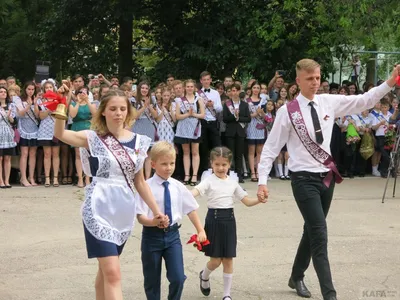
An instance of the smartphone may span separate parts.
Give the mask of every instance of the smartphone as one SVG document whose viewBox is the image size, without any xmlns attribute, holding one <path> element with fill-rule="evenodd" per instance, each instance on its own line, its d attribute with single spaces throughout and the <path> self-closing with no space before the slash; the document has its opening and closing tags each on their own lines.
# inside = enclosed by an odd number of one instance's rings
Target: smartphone
<svg viewBox="0 0 400 300">
<path fill-rule="evenodd" d="M 286 72 L 283 70 L 277 70 L 276 72 L 281 76 L 285 76 Z"/>
</svg>

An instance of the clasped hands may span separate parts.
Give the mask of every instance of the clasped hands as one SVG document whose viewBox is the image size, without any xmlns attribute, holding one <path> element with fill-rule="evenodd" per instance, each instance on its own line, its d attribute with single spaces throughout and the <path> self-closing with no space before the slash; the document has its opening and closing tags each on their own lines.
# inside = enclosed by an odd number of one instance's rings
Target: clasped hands
<svg viewBox="0 0 400 300">
<path fill-rule="evenodd" d="M 160 213 L 160 214 L 155 215 L 153 219 L 153 225 L 158 227 L 159 228 L 167 228 L 169 226 L 170 222 L 169 217 L 166 215 Z"/>
<path fill-rule="evenodd" d="M 258 200 L 263 203 L 266 203 L 268 200 L 268 196 L 269 194 L 268 189 L 266 185 L 259 185 L 258 187 L 257 196 Z"/>
</svg>

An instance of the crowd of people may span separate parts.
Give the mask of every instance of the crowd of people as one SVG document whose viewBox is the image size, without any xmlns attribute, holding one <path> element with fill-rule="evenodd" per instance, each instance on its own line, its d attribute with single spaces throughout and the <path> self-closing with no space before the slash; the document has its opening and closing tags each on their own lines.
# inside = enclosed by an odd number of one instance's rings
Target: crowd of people
<svg viewBox="0 0 400 300">
<path fill-rule="evenodd" d="M 50 79 L 39 82 L 27 82 L 20 88 L 13 76 L 0 80 L 0 188 L 11 188 L 10 175 L 13 155 L 19 158 L 13 165 L 19 172 L 19 179 L 13 176 L 22 186 L 27 187 L 43 184 L 47 187 L 72 184 L 82 188 L 90 183 L 90 178 L 83 174 L 79 149 L 66 145 L 54 137 L 54 119 L 46 106 L 47 99 L 42 96 L 48 91 L 58 92 L 67 98 L 68 128 L 75 131 L 87 130 L 103 96 L 111 89 L 122 90 L 129 99 L 134 109 L 135 119 L 131 131 L 150 137 L 153 142 L 164 140 L 175 144 L 177 151 L 177 166 L 174 177 L 188 185 L 197 185 L 202 173 L 209 168 L 208 153 L 215 146 L 227 146 L 234 154 L 232 167 L 242 184 L 246 178 L 256 183 L 258 179 L 257 167 L 263 146 L 273 125 L 276 113 L 282 105 L 296 98 L 299 92 L 298 84 L 284 82 L 284 71 L 278 71 L 268 84 L 251 79 L 246 84 L 229 76 L 222 81 L 213 81 L 210 72 L 201 72 L 199 83 L 191 79 L 177 80 L 170 73 L 164 82 L 152 87 L 148 80 L 142 80 L 136 85 L 130 76 L 120 81 L 116 75 L 108 79 L 101 74 L 88 76 L 88 80 L 83 76 L 78 74 L 69 79 L 60 82 Z M 389 152 L 385 138 L 389 125 L 398 120 L 398 89 L 386 95 L 375 107 L 355 115 L 347 115 L 336 119 L 331 144 L 331 152 L 342 175 L 352 178 L 356 175 L 365 176 L 372 164 L 372 176 L 386 176 L 389 163 Z M 342 85 L 322 81 L 318 93 L 353 95 L 365 92 L 372 88 L 373 84 L 366 82 L 361 90 L 355 82 L 343 81 Z M 284 180 L 291 179 L 287 164 L 289 158 L 285 145 L 276 159 L 272 176 Z M 375 136 L 375 152 L 371 159 L 364 159 L 360 154 L 361 137 L 367 132 L 373 132 Z M 347 130 L 351 124 L 355 127 L 360 138 L 354 142 L 349 142 Z M 145 178 L 149 178 L 152 172 L 149 158 L 144 165 Z"/>
</svg>

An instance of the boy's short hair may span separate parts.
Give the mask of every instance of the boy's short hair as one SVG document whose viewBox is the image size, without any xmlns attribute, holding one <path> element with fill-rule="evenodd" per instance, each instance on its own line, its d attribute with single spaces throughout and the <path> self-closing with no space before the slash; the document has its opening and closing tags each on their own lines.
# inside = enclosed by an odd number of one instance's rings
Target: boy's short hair
<svg viewBox="0 0 400 300">
<path fill-rule="evenodd" d="M 320 65 L 315 61 L 311 59 L 302 59 L 296 63 L 296 72 L 298 72 L 304 70 L 308 72 L 308 71 L 312 71 L 316 69 L 316 68 L 320 68 Z"/>
<path fill-rule="evenodd" d="M 152 161 L 156 161 L 157 159 L 158 158 L 163 155 L 170 155 L 174 157 L 176 156 L 176 152 L 173 144 L 170 143 L 166 141 L 160 141 L 156 143 L 155 143 L 150 152 L 150 158 Z"/>
<path fill-rule="evenodd" d="M 381 99 L 380 102 L 381 105 L 389 106 L 390 108 L 390 103 L 388 99 L 385 97 Z"/>
</svg>

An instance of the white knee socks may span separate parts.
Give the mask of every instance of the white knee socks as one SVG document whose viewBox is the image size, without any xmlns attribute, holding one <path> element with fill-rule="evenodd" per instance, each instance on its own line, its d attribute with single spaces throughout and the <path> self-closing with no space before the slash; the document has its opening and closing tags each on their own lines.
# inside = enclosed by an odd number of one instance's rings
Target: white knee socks
<svg viewBox="0 0 400 300">
<path fill-rule="evenodd" d="M 282 176 L 283 174 L 283 165 L 280 163 L 276 164 L 278 165 L 279 176 Z"/>
<path fill-rule="evenodd" d="M 284 170 L 284 175 L 287 176 L 289 175 L 289 171 L 287 163 L 285 163 Z"/>
<path fill-rule="evenodd" d="M 231 292 L 232 280 L 233 274 L 231 274 L 223 273 L 224 287 L 224 292 L 223 297 L 232 295 L 231 294 Z"/>
<path fill-rule="evenodd" d="M 207 268 L 207 264 L 202 273 L 202 279 L 205 280 L 209 280 L 209 277 L 212 272 L 212 271 Z M 209 281 L 202 281 L 202 286 L 205 290 L 206 289 L 210 287 L 210 285 Z"/>
</svg>

